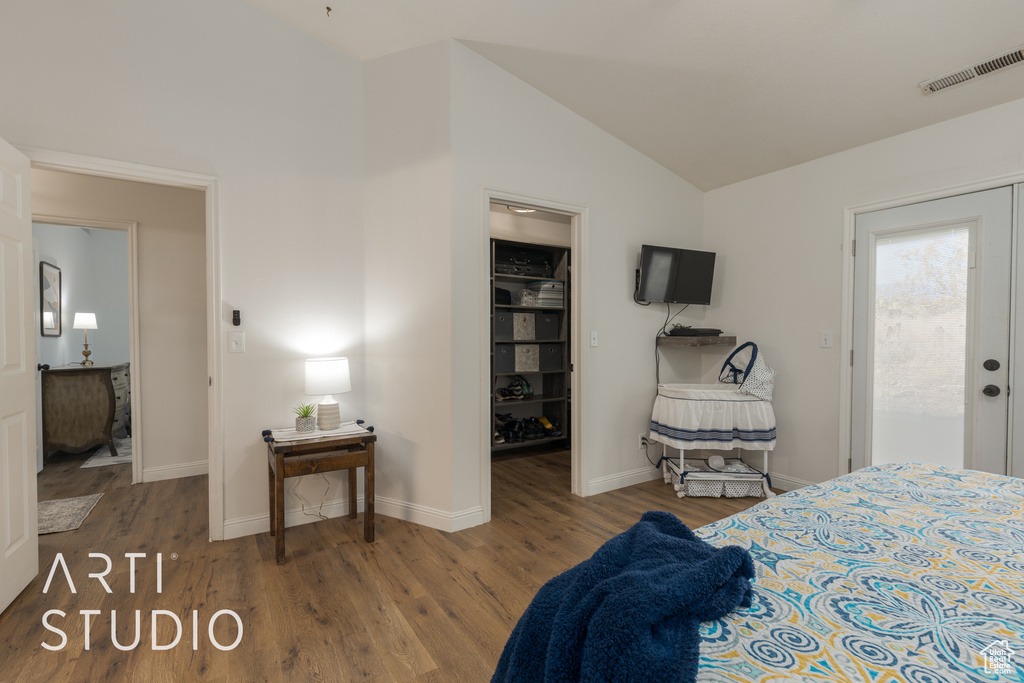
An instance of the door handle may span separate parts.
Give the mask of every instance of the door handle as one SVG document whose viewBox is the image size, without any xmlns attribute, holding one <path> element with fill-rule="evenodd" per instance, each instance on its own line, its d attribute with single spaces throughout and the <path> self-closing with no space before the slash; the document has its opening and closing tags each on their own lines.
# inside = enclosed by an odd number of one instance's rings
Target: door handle
<svg viewBox="0 0 1024 683">
<path fill-rule="evenodd" d="M 40 371 L 48 370 L 50 369 L 50 365 L 48 364 L 37 364 L 37 370 Z"/>
<path fill-rule="evenodd" d="M 985 396 L 992 397 L 997 397 L 1000 393 L 1000 389 L 997 385 L 990 384 L 983 388 L 982 392 Z"/>
<path fill-rule="evenodd" d="M 987 359 L 983 364 L 984 369 L 990 371 L 995 371 L 1000 368 L 1000 364 L 998 360 L 994 359 Z"/>
</svg>

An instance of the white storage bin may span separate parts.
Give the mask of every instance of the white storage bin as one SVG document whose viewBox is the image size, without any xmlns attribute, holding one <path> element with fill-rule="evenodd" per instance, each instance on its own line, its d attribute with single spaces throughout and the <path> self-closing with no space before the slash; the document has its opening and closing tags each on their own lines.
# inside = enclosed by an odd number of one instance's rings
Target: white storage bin
<svg viewBox="0 0 1024 683">
<path fill-rule="evenodd" d="M 673 484 L 678 497 L 763 497 L 764 493 L 761 474 L 738 459 L 727 461 L 726 471 L 715 471 L 702 460 L 684 460 L 683 463 L 687 476 L 680 477 L 679 464 L 666 458 L 662 463 L 664 482 Z"/>
</svg>

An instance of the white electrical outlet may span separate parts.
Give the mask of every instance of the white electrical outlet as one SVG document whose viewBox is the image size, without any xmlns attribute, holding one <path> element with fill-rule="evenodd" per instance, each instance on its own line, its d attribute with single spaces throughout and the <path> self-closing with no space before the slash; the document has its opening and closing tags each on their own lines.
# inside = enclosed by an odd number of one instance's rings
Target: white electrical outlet
<svg viewBox="0 0 1024 683">
<path fill-rule="evenodd" d="M 596 331 L 591 331 L 590 342 L 590 347 L 598 347 L 598 336 Z"/>
<path fill-rule="evenodd" d="M 830 348 L 833 346 L 832 337 L 832 331 L 822 331 L 820 334 L 820 348 Z"/>
<path fill-rule="evenodd" d="M 647 435 L 643 433 L 640 433 L 638 441 L 638 450 L 641 450 L 650 443 L 649 439 Z"/>
</svg>

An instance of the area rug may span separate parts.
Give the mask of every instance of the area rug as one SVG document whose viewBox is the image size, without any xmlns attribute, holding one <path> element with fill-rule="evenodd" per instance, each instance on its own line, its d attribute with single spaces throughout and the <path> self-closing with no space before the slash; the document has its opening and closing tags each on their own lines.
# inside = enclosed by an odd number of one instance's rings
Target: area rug
<svg viewBox="0 0 1024 683">
<path fill-rule="evenodd" d="M 124 439 L 114 439 L 114 443 L 118 454 L 116 457 L 111 457 L 109 447 L 105 445 L 100 447 L 89 459 L 82 464 L 82 468 L 106 466 L 127 463 L 131 463 L 132 459 L 132 440 L 130 436 Z"/>
<path fill-rule="evenodd" d="M 103 495 L 100 493 L 79 497 L 38 502 L 38 534 L 56 533 L 78 529 Z"/>
</svg>

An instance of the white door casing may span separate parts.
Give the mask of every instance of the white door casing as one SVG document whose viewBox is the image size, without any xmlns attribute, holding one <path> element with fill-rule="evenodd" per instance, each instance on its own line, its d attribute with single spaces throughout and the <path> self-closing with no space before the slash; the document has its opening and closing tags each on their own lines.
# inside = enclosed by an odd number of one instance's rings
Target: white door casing
<svg viewBox="0 0 1024 683">
<path fill-rule="evenodd" d="M 1002 474 L 1006 472 L 1007 398 L 1009 371 L 1009 337 L 1012 221 L 1013 212 L 1012 187 L 1003 187 L 990 190 L 862 214 L 856 217 L 856 254 L 854 266 L 853 385 L 851 439 L 851 468 L 857 469 L 871 463 L 874 357 L 876 335 L 874 310 L 877 248 L 887 240 L 913 239 L 915 235 L 939 234 L 948 228 L 969 234 L 967 302 L 963 404 L 963 467 Z M 907 357 L 907 367 L 917 365 L 926 372 L 926 358 Z M 988 384 L 999 388 L 998 396 L 988 396 L 982 392 Z M 983 364 L 990 359 L 998 362 L 998 370 L 986 370 Z"/>
<path fill-rule="evenodd" d="M 221 270 L 219 181 L 216 177 L 203 174 L 29 147 L 21 147 L 36 168 L 83 174 L 176 187 L 194 188 L 204 191 L 206 199 L 207 339 L 207 366 L 210 373 L 208 396 L 209 519 L 210 540 L 223 540 L 225 533 L 225 504 L 223 406 L 223 318 L 221 314 Z M 135 378 L 131 392 L 136 393 Z M 140 457 L 132 462 L 139 463 Z"/>
<path fill-rule="evenodd" d="M 30 164 L 28 158 L 4 141 L 0 139 L 0 578 L 0 610 L 5 609 L 38 573 L 38 530 L 36 476 L 35 377 L 34 299 L 30 197 Z"/>
</svg>

